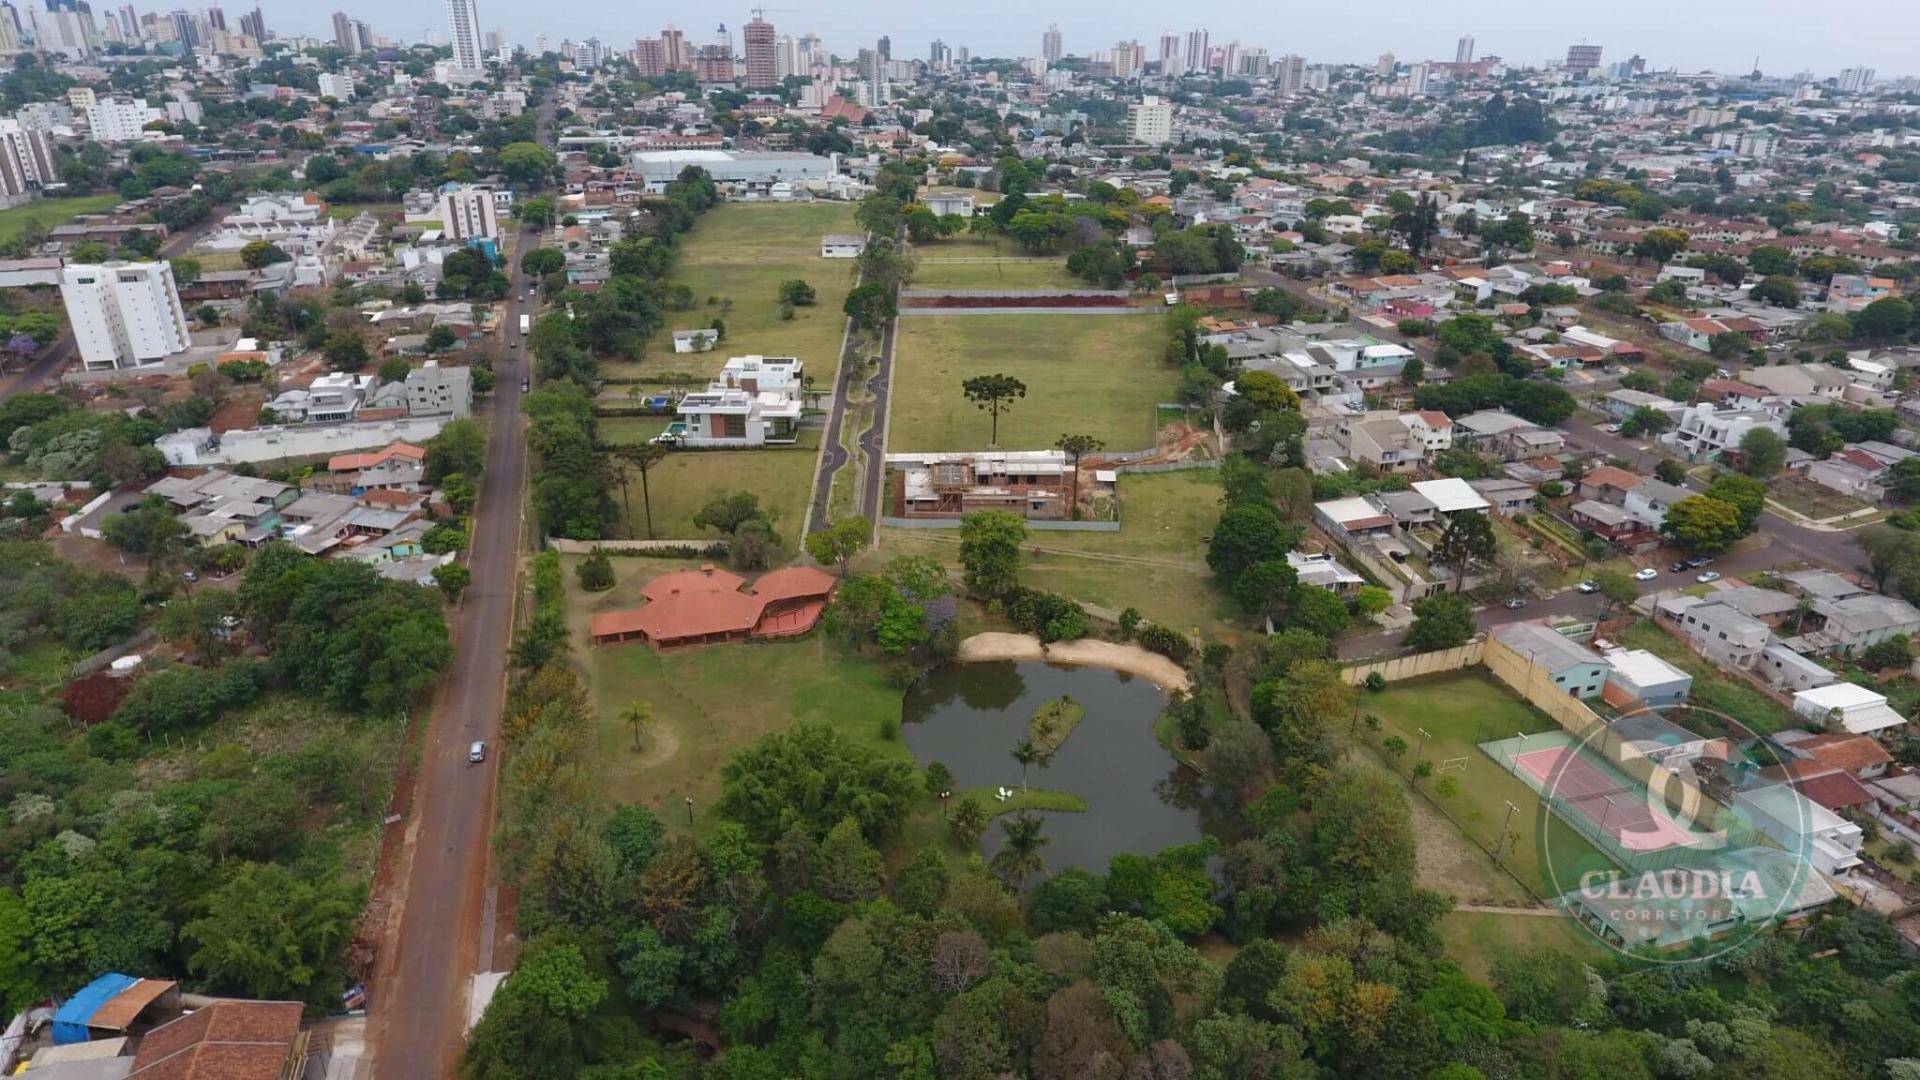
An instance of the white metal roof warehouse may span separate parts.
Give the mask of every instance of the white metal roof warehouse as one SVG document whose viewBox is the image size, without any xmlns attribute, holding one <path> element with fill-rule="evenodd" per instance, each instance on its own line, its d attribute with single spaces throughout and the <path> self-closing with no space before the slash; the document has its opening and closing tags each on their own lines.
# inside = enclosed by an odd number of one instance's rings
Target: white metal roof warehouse
<svg viewBox="0 0 1920 1080">
<path fill-rule="evenodd" d="M 756 152 L 690 149 L 682 150 L 638 151 L 632 155 L 633 168 L 643 177 L 647 191 L 660 192 L 688 166 L 697 166 L 707 171 L 718 185 L 764 185 L 782 181 L 791 182 L 826 180 L 838 170 L 837 155 L 823 156 L 798 152 Z"/>
</svg>

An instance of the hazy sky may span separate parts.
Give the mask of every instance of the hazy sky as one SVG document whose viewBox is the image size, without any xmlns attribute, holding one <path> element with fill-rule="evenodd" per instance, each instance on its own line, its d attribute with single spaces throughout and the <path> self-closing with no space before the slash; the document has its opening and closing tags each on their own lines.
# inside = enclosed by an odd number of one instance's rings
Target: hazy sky
<svg viewBox="0 0 1920 1080">
<path fill-rule="evenodd" d="M 1658 69 L 1745 71 L 1758 54 L 1764 72 L 1787 74 L 1809 69 L 1822 78 L 1857 64 L 1875 68 L 1882 79 L 1919 72 L 1920 1 L 1862 0 L 1833 9 L 1785 0 L 1612 0 L 1608 3 L 1549 4 L 1538 0 L 1490 0 L 1442 5 L 1426 0 L 1376 0 L 1370 4 L 1259 5 L 1213 0 L 1151 5 L 1131 0 L 977 0 L 973 3 L 902 4 L 892 0 L 841 0 L 830 5 L 791 0 L 766 14 L 782 33 L 818 32 L 833 51 L 848 56 L 887 33 L 895 58 L 924 57 L 934 37 L 982 56 L 1038 55 L 1040 35 L 1049 21 L 1059 22 L 1069 54 L 1084 55 L 1127 39 L 1140 39 L 1153 59 L 1160 33 L 1205 27 L 1216 44 L 1236 39 L 1274 54 L 1299 53 L 1311 62 L 1366 61 L 1388 50 L 1403 60 L 1452 59 L 1459 35 L 1474 34 L 1480 54 L 1536 65 L 1581 40 L 1602 45 L 1608 62 L 1638 53 Z M 634 4 L 607 0 L 477 0 L 482 27 L 504 29 L 519 44 L 545 33 L 551 41 L 592 36 L 623 48 L 673 22 L 697 42 L 708 42 L 724 19 L 738 48 L 740 26 L 751 17 L 748 7 Z M 428 27 L 445 34 L 444 4 L 431 0 L 325 0 L 319 4 L 261 0 L 267 23 L 273 30 L 328 36 L 334 3 L 388 36 L 416 41 Z"/>
</svg>

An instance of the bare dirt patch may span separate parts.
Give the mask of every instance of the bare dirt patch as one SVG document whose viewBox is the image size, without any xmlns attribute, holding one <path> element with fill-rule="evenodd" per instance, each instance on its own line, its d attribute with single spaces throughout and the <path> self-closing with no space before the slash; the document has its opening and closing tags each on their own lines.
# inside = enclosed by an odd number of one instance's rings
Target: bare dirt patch
<svg viewBox="0 0 1920 1080">
<path fill-rule="evenodd" d="M 961 643 L 956 658 L 963 662 L 999 660 L 1043 660 L 1056 663 L 1107 667 L 1144 678 L 1168 690 L 1186 691 L 1191 687 L 1186 672 L 1168 658 L 1135 646 L 1090 639 L 1044 645 L 1032 635 L 997 632 L 975 634 Z"/>
</svg>

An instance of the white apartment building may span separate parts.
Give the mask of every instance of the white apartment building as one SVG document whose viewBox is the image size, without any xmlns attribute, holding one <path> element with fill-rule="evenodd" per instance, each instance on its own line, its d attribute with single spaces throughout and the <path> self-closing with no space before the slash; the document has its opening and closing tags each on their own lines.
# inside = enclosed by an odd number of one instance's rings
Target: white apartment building
<svg viewBox="0 0 1920 1080">
<path fill-rule="evenodd" d="M 189 324 L 178 294 L 170 265 L 164 261 L 147 263 L 70 264 L 62 269 L 62 298 L 86 370 L 106 370 L 143 365 L 185 351 L 191 344 Z"/>
<path fill-rule="evenodd" d="M 91 136 L 96 142 L 107 143 L 134 141 L 144 138 L 146 124 L 163 118 L 164 114 L 159 110 L 147 106 L 144 102 L 125 99 L 101 99 L 88 106 L 85 111 Z"/>
<path fill-rule="evenodd" d="M 351 76 L 331 73 L 323 73 L 318 76 L 318 91 L 323 98 L 331 97 L 341 102 L 352 101 L 355 95 L 355 85 Z"/>
<path fill-rule="evenodd" d="M 439 214 L 442 227 L 449 238 L 460 240 L 480 239 L 487 240 L 497 239 L 499 235 L 498 211 L 494 191 L 469 186 L 444 190 L 439 201 Z"/>
<path fill-rule="evenodd" d="M 51 142 L 46 132 L 24 127 L 16 120 L 0 118 L 0 206 L 23 201 L 40 187 L 58 179 Z"/>
<path fill-rule="evenodd" d="M 235 212 L 223 218 L 219 231 L 201 242 L 199 248 L 209 251 L 237 251 L 256 240 L 272 243 L 294 256 L 315 254 L 333 238 L 336 226 L 317 197 L 291 193 L 250 195 Z"/>
<path fill-rule="evenodd" d="M 475 0 L 446 0 L 446 6 L 453 63 L 456 68 L 468 71 L 483 71 L 483 51 L 480 28 Z"/>
<path fill-rule="evenodd" d="M 1156 96 L 1147 96 L 1141 102 L 1128 104 L 1128 129 L 1130 141 L 1155 146 L 1162 145 L 1172 140 L 1173 105 L 1164 101 Z"/>
</svg>

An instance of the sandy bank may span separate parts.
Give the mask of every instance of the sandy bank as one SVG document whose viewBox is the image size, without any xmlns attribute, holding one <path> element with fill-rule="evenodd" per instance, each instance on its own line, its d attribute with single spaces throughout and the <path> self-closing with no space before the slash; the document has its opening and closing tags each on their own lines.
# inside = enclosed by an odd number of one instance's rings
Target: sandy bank
<svg viewBox="0 0 1920 1080">
<path fill-rule="evenodd" d="M 973 635 L 960 643 L 957 659 L 961 661 L 1036 660 L 1075 665 L 1099 666 L 1121 671 L 1146 679 L 1167 690 L 1189 691 L 1190 682 L 1185 671 L 1170 659 L 1137 646 L 1090 639 L 1044 645 L 1031 635 L 997 632 Z"/>
</svg>

